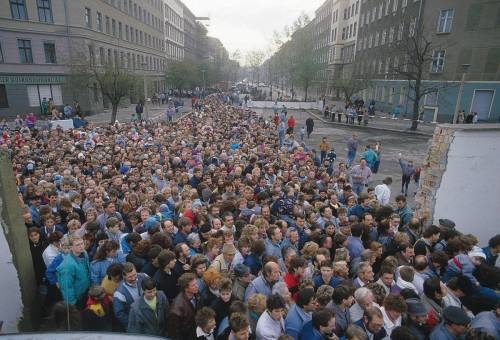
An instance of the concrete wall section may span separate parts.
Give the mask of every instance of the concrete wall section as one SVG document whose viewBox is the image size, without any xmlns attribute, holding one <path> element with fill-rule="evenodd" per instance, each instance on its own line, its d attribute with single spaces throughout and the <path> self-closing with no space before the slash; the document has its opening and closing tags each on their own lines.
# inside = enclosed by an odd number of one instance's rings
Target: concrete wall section
<svg viewBox="0 0 500 340">
<path fill-rule="evenodd" d="M 281 111 L 282 105 L 285 105 L 287 109 L 322 109 L 322 105 L 321 102 L 277 102 L 279 111 Z M 251 101 L 248 103 L 248 107 L 257 108 L 273 108 L 275 101 Z"/>
<path fill-rule="evenodd" d="M 498 216 L 500 205 L 500 180 L 498 176 L 500 172 L 500 129 L 495 130 L 469 130 L 455 131 L 453 140 L 449 148 L 446 169 L 435 197 L 434 222 L 441 218 L 448 218 L 456 222 L 459 230 L 464 233 L 471 233 L 477 236 L 482 246 L 486 245 L 489 238 L 498 233 L 500 224 Z"/>
<path fill-rule="evenodd" d="M 0 321 L 4 322 L 2 329 L 4 333 L 18 332 L 18 324 L 23 314 L 23 308 L 21 296 L 20 285 L 17 270 L 13 262 L 13 258 L 5 235 L 9 229 L 4 220 L 0 216 L 0 268 L 1 272 L 0 287 L 0 299 L 2 306 L 0 309 Z M 0 196 L 0 211 L 5 208 L 2 198 Z"/>
</svg>

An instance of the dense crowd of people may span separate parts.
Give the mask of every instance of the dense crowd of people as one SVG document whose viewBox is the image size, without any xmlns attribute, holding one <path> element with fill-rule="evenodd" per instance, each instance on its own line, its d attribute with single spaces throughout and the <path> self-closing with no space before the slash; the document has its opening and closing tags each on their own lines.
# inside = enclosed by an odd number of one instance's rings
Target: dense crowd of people
<svg viewBox="0 0 500 340">
<path fill-rule="evenodd" d="M 0 147 L 10 151 L 22 205 L 40 298 L 46 318 L 41 321 L 42 329 L 126 332 L 162 336 L 172 339 L 359 339 L 500 339 L 499 267 L 500 235 L 494 235 L 482 249 L 474 235 L 461 235 L 454 222 L 443 218 L 437 226 L 415 218 L 404 194 L 391 201 L 389 193 L 390 177 L 380 184 L 370 180 L 372 165 L 367 153 L 356 159 L 357 139 L 353 136 L 346 163 L 338 162 L 326 146 L 320 154 L 293 139 L 293 125 L 286 135 L 281 117 L 276 125 L 245 108 L 230 105 L 228 97 L 220 94 L 208 96 L 191 114 L 178 122 L 135 122 L 105 126 L 88 125 L 68 132 L 61 129 L 29 130 L 15 137 L 5 133 Z"/>
</svg>

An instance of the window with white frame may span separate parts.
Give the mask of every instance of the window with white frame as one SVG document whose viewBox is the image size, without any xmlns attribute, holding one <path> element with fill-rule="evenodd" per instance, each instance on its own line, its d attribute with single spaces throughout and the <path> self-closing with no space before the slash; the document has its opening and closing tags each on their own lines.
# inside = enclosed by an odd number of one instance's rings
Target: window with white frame
<svg viewBox="0 0 500 340">
<path fill-rule="evenodd" d="M 379 7 L 378 18 L 379 19 L 381 19 L 383 15 L 383 3 L 380 3 Z"/>
<path fill-rule="evenodd" d="M 385 15 L 388 15 L 390 10 L 390 6 L 391 0 L 386 0 L 385 9 Z"/>
<path fill-rule="evenodd" d="M 372 17 L 371 22 L 374 22 L 376 18 L 377 11 L 377 7 L 374 7 L 372 11 Z"/>
<path fill-rule="evenodd" d="M 393 0 L 393 12 L 396 12 L 398 8 L 398 0 Z"/>
<path fill-rule="evenodd" d="M 448 9 L 444 10 L 441 10 L 440 13 L 438 24 L 437 32 L 440 33 L 450 33 L 451 31 L 454 14 L 454 9 Z"/>
<path fill-rule="evenodd" d="M 387 31 L 384 29 L 382 33 L 381 40 L 380 44 L 383 45 L 387 42 L 386 41 Z"/>
<path fill-rule="evenodd" d="M 407 0 L 402 0 L 402 8 L 408 7 L 407 6 Z"/>
<path fill-rule="evenodd" d="M 431 66 L 431 72 L 434 73 L 439 73 L 443 72 L 444 68 L 445 56 L 445 50 L 435 50 L 433 54 L 433 60 Z"/>
<path fill-rule="evenodd" d="M 392 43 L 394 40 L 395 29 L 394 27 L 390 27 L 389 34 L 389 43 Z"/>
<path fill-rule="evenodd" d="M 375 40 L 374 47 L 377 47 L 379 43 L 379 32 L 376 32 L 375 36 Z"/>
</svg>

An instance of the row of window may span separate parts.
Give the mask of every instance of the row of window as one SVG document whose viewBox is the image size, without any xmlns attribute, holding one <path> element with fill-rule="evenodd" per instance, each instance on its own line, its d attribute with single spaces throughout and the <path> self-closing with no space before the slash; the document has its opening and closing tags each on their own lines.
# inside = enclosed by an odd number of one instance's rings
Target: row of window
<svg viewBox="0 0 500 340">
<path fill-rule="evenodd" d="M 387 75 L 395 73 L 399 73 L 399 71 L 407 72 L 408 64 L 406 61 L 401 61 L 399 56 L 395 55 L 397 56 L 391 57 L 390 56 L 385 60 L 379 60 L 378 63 L 376 59 L 370 60 L 363 60 L 355 66 L 355 74 L 376 74 Z M 444 68 L 446 52 L 445 50 L 434 50 L 433 53 L 433 59 L 430 65 L 430 72 L 435 74 L 444 72 Z"/>
<path fill-rule="evenodd" d="M 358 14 L 359 10 L 359 0 L 355 2 L 357 3 L 353 3 L 352 6 L 348 6 L 348 7 L 344 9 L 344 20 L 346 20 L 352 17 L 353 16 Z"/>
<path fill-rule="evenodd" d="M 178 29 L 176 27 L 169 24 L 166 24 L 166 31 L 165 35 L 167 39 L 177 42 L 179 44 L 184 44 L 184 33 Z"/>
<path fill-rule="evenodd" d="M 381 32 L 376 31 L 375 34 L 371 34 L 358 39 L 358 43 L 357 50 L 359 51 L 371 48 L 385 45 L 387 43 L 392 43 L 396 40 L 399 41 L 403 39 L 404 29 L 404 23 L 400 23 L 398 27 L 397 36 L 395 37 L 396 30 L 396 26 L 392 26 L 388 29 L 389 30 L 385 29 Z M 408 30 L 408 34 L 410 37 L 414 36 L 416 27 L 416 18 L 412 18 L 410 22 Z"/>
<path fill-rule="evenodd" d="M 89 59 L 92 64 L 96 64 L 96 57 L 98 57 L 100 66 L 110 64 L 119 67 L 134 70 L 164 71 L 166 68 L 165 60 L 162 58 L 128 52 L 120 51 L 114 49 L 101 47 L 100 46 L 96 52 L 93 45 L 88 45 L 89 53 Z M 98 51 L 98 56 L 95 55 Z"/>
<path fill-rule="evenodd" d="M 103 17 L 102 12 L 96 11 L 96 30 L 130 42 L 138 44 L 160 50 L 164 51 L 164 40 L 142 31 L 134 28 L 126 24 L 124 26 L 121 22 L 107 16 Z M 85 8 L 85 23 L 88 28 L 93 29 L 92 18 L 92 12 L 90 8 Z M 124 27 L 125 34 L 123 34 L 123 29 Z"/>
<path fill-rule="evenodd" d="M 159 18 L 154 15 L 136 3 L 131 0 L 111 0 L 107 2 L 112 6 L 135 18 L 137 20 L 143 22 L 143 23 L 152 27 L 159 31 L 163 32 L 163 18 Z M 161 11 L 162 7 L 159 0 L 151 0 L 151 6 Z"/>
<path fill-rule="evenodd" d="M 165 18 L 167 22 L 172 24 L 182 29 L 183 27 L 183 21 L 182 17 L 178 15 L 175 11 L 165 4 Z"/>
<path fill-rule="evenodd" d="M 37 4 L 38 20 L 41 22 L 53 23 L 53 18 L 52 11 L 51 0 L 37 0 L 36 3 Z M 9 0 L 10 5 L 11 15 L 13 19 L 22 20 L 28 20 L 28 13 L 25 0 Z"/>
<path fill-rule="evenodd" d="M 381 2 L 378 8 L 376 5 L 372 10 L 365 13 L 361 14 L 360 27 L 367 25 L 374 22 L 376 18 L 378 12 L 378 19 L 381 19 L 383 15 L 388 15 L 391 7 L 391 0 L 386 0 L 386 2 Z M 437 24 L 437 33 L 450 33 L 454 16 L 454 9 L 445 9 L 440 11 Z M 393 0 L 393 4 L 392 8 L 393 12 L 397 11 L 398 5 L 398 0 Z M 407 1 L 405 0 L 402 3 L 402 8 L 407 7 Z M 385 14 L 384 11 L 384 3 L 385 5 Z"/>
<path fill-rule="evenodd" d="M 34 63 L 32 47 L 31 40 L 27 39 L 17 39 L 17 43 L 20 63 L 27 64 L 32 64 Z M 45 60 L 44 62 L 48 64 L 55 64 L 57 63 L 55 43 L 47 41 L 43 43 L 43 47 Z M 5 61 L 1 43 L 0 44 L 0 63 L 4 63 Z M 38 63 L 42 63 L 41 61 Z"/>
<path fill-rule="evenodd" d="M 342 40 L 346 40 L 356 36 L 357 28 L 357 24 L 356 22 L 352 24 L 351 24 L 348 26 L 343 28 L 342 33 Z"/>
<path fill-rule="evenodd" d="M 167 42 L 167 51 L 166 49 L 167 58 L 172 59 L 178 60 L 182 60 L 184 57 L 184 49 L 174 44 Z"/>
</svg>

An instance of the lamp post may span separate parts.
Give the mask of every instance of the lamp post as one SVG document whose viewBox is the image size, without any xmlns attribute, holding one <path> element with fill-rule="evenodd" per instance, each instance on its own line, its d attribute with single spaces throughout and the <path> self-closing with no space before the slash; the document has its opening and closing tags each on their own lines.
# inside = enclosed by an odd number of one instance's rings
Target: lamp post
<svg viewBox="0 0 500 340">
<path fill-rule="evenodd" d="M 144 98 L 144 105 L 146 120 L 149 120 L 149 113 L 147 95 L 147 78 L 146 80 L 147 63 L 142 63 L 143 68 L 144 72 L 143 77 Z"/>
<path fill-rule="evenodd" d="M 471 66 L 470 64 L 463 64 L 462 67 L 463 71 L 460 85 L 459 92 L 457 98 L 452 124 L 456 124 L 461 103 L 462 96 L 463 92 L 463 88 L 465 83 L 466 75 L 468 71 Z"/>
</svg>

